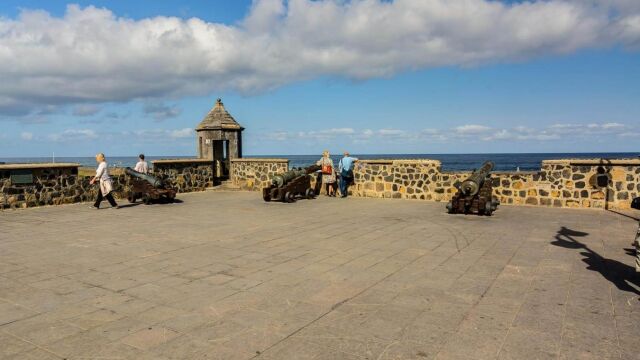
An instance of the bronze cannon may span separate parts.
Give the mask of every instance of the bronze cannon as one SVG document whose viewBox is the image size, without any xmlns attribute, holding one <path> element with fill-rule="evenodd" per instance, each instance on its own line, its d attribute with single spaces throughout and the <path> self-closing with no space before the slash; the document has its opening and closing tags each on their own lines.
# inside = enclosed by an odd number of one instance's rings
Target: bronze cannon
<svg viewBox="0 0 640 360">
<path fill-rule="evenodd" d="M 312 174 L 316 173 L 322 167 L 315 165 L 304 168 L 299 168 L 290 170 L 281 174 L 274 175 L 271 181 L 271 186 L 263 188 L 263 199 L 268 202 L 271 201 L 294 202 L 298 198 L 313 199 L 318 192 L 321 180 L 317 179 L 315 188 L 311 188 L 311 180 Z"/>
<path fill-rule="evenodd" d="M 499 203 L 492 195 L 492 183 L 490 173 L 494 166 L 494 162 L 486 161 L 478 170 L 474 170 L 470 176 L 461 183 L 455 185 L 458 190 L 446 207 L 450 214 L 461 213 L 467 214 L 472 213 L 489 216 L 496 210 Z"/>
<path fill-rule="evenodd" d="M 128 167 L 125 169 L 125 173 L 131 177 L 131 189 L 127 198 L 130 203 L 134 203 L 138 198 L 142 199 L 145 204 L 149 204 L 156 200 L 165 200 L 172 203 L 175 200 L 176 192 L 173 188 L 167 185 L 160 179 L 151 175 L 138 172 Z"/>
</svg>

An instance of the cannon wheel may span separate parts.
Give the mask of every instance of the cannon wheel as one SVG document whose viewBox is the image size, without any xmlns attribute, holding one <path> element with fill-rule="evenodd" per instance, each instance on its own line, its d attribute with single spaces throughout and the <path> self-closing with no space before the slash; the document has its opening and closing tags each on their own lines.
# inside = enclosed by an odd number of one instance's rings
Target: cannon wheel
<svg viewBox="0 0 640 360">
<path fill-rule="evenodd" d="M 284 197 L 284 201 L 290 203 L 295 202 L 295 197 L 294 193 L 290 192 L 286 192 Z"/>
<path fill-rule="evenodd" d="M 271 201 L 271 195 L 270 191 L 263 191 L 263 199 L 266 203 L 267 202 Z"/>
<path fill-rule="evenodd" d="M 493 215 L 492 214 L 492 201 L 487 201 L 485 204 L 484 215 L 489 216 Z"/>
<path fill-rule="evenodd" d="M 308 188 L 305 193 L 305 195 L 307 199 L 313 199 L 315 195 L 314 189 Z"/>
<path fill-rule="evenodd" d="M 129 203 L 135 203 L 137 199 L 134 195 L 129 195 L 127 199 Z"/>
</svg>

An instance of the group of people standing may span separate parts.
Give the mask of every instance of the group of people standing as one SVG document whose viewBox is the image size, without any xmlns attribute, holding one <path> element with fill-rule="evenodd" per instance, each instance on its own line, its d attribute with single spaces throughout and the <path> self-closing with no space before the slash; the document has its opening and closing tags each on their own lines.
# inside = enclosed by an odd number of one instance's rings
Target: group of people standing
<svg viewBox="0 0 640 360">
<path fill-rule="evenodd" d="M 354 182 L 353 168 L 358 159 L 350 156 L 349 152 L 344 152 L 343 157 L 339 161 L 337 171 L 332 160 L 329 151 L 325 150 L 321 159 L 315 165 L 321 166 L 322 182 L 325 186 L 326 196 L 336 197 L 337 186 L 339 186 L 340 197 L 347 197 L 348 193 L 348 187 Z"/>
<path fill-rule="evenodd" d="M 108 167 L 104 153 L 100 153 L 95 156 L 98 166 L 96 170 L 96 174 L 90 181 L 91 186 L 97 182 L 99 183 L 99 189 L 95 203 L 90 208 L 95 209 L 99 209 L 102 201 L 106 199 L 111 206 L 111 209 L 118 209 L 119 207 L 112 195 L 113 189 L 113 182 L 109 174 Z M 139 154 L 139 160 L 134 169 L 136 171 L 142 173 L 147 174 L 149 170 L 144 154 Z"/>
</svg>

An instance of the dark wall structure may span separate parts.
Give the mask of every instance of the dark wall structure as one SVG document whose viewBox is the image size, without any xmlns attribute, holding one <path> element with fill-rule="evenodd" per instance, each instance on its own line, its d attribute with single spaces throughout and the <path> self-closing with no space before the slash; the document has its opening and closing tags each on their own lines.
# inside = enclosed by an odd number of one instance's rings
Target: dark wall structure
<svg viewBox="0 0 640 360">
<path fill-rule="evenodd" d="M 0 209 L 14 208 L 23 208 L 39 206 L 68 204 L 81 202 L 94 201 L 97 195 L 98 185 L 89 185 L 92 175 L 79 175 L 79 164 L 69 163 L 45 163 L 43 164 L 6 164 L 0 165 Z M 216 168 L 211 160 L 203 159 L 181 159 L 177 160 L 160 160 L 154 161 L 152 175 L 162 179 L 173 187 L 180 193 L 199 191 L 203 191 L 215 184 L 215 176 Z M 126 175 L 122 174 L 120 169 L 110 169 L 114 187 L 114 194 L 117 199 L 126 199 L 131 188 L 131 179 Z"/>
</svg>

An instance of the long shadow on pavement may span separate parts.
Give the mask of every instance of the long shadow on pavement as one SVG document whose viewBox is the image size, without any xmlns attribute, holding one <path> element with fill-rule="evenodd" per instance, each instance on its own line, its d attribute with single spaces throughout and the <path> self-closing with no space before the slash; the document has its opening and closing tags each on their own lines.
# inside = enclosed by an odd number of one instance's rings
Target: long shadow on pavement
<svg viewBox="0 0 640 360">
<path fill-rule="evenodd" d="M 580 254 L 586 257 L 581 260 L 588 265 L 587 269 L 598 272 L 606 279 L 615 285 L 618 289 L 640 295 L 640 291 L 630 285 L 630 283 L 640 287 L 640 282 L 636 275 L 635 268 L 615 260 L 611 259 L 605 258 L 576 239 L 577 238 L 589 235 L 588 233 L 572 230 L 563 226 L 557 233 L 552 244 L 558 246 L 571 249 L 585 249 Z"/>
<path fill-rule="evenodd" d="M 164 199 L 157 199 L 159 200 L 155 200 L 149 205 L 169 204 L 179 204 L 185 202 L 182 200 L 178 199 L 174 199 L 171 201 Z M 121 208 L 136 207 L 134 206 L 144 205 L 144 203 L 142 202 L 137 202 L 133 203 L 130 203 L 118 206 Z"/>
<path fill-rule="evenodd" d="M 608 209 L 609 212 L 631 219 L 638 221 L 640 221 L 640 218 L 637 218 L 633 216 L 629 215 L 616 211 Z"/>
</svg>

